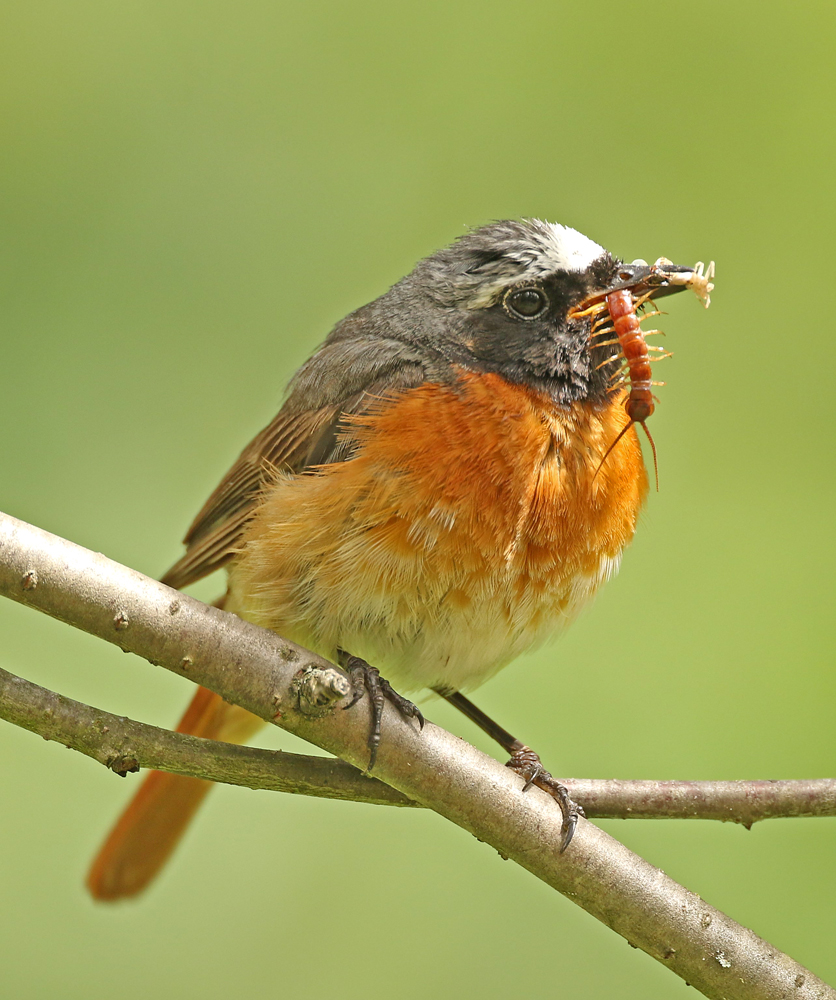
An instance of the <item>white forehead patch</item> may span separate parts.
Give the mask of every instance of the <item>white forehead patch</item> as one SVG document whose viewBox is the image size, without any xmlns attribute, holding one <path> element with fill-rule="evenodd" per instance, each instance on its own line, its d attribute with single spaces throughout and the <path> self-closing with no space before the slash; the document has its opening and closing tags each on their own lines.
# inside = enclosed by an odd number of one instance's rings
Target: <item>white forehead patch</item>
<svg viewBox="0 0 836 1000">
<path fill-rule="evenodd" d="M 544 248 L 554 271 L 558 269 L 567 271 L 580 272 L 585 270 L 596 260 L 606 254 L 604 248 L 576 230 L 556 223 L 547 223 L 548 228 L 551 232 L 553 237 L 552 246 Z"/>
<path fill-rule="evenodd" d="M 428 295 L 446 307 L 475 309 L 492 307 L 511 286 L 527 282 L 537 282 L 555 275 L 581 275 L 599 262 L 613 261 L 602 246 L 570 227 L 537 219 L 528 218 L 517 220 L 501 220 L 466 233 L 452 244 L 419 262 L 409 281 L 418 283 Z"/>
<path fill-rule="evenodd" d="M 578 273 L 585 271 L 595 261 L 606 255 L 607 251 L 601 246 L 574 229 L 558 224 L 530 218 L 519 223 L 498 224 L 507 228 L 487 227 L 474 234 L 483 238 L 487 235 L 494 239 L 501 255 L 498 259 L 478 269 L 473 282 L 467 290 L 466 300 L 468 308 L 484 308 L 493 305 L 509 285 L 527 281 L 535 281 L 559 271 Z"/>
</svg>

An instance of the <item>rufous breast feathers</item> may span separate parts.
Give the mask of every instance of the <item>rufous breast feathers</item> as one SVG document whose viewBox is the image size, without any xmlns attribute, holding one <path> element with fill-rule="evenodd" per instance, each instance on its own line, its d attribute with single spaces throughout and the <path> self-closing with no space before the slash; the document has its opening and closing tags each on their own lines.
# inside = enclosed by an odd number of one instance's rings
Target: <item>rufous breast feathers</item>
<svg viewBox="0 0 836 1000">
<path fill-rule="evenodd" d="M 544 394 L 510 383 L 497 375 L 464 373 L 455 385 L 426 384 L 377 401 L 366 413 L 348 418 L 345 430 L 355 441 L 354 457 L 297 476 L 280 475 L 268 486 L 230 573 L 231 609 L 331 658 L 339 647 L 373 662 L 396 687 L 412 691 L 429 685 L 472 689 L 520 653 L 561 630 L 618 566 L 621 552 L 632 537 L 648 482 L 634 431 L 595 476 L 601 457 L 627 420 L 620 396 L 600 410 L 581 403 L 561 409 Z"/>
</svg>

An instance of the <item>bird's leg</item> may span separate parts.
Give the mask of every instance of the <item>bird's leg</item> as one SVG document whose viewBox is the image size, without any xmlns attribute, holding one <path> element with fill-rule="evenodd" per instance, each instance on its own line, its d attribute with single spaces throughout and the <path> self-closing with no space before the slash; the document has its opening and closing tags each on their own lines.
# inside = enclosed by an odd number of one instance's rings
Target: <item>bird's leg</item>
<svg viewBox="0 0 836 1000">
<path fill-rule="evenodd" d="M 581 806 L 572 800 L 566 787 L 545 770 L 537 754 L 499 725 L 459 692 L 435 688 L 436 692 L 457 708 L 510 754 L 512 758 L 505 764 L 525 780 L 524 791 L 535 785 L 550 794 L 560 805 L 563 818 L 561 836 L 560 853 L 566 850 L 574 835 L 579 817 L 585 815 Z"/>
<path fill-rule="evenodd" d="M 374 766 L 381 737 L 381 722 L 384 704 L 386 700 L 393 704 L 405 719 L 417 719 L 421 729 L 424 725 L 424 718 L 421 712 L 413 703 L 396 692 L 386 680 L 380 676 L 379 671 L 360 658 L 339 650 L 338 655 L 338 662 L 348 673 L 354 688 L 353 697 L 344 709 L 352 708 L 367 692 L 370 699 L 372 722 L 368 740 L 370 756 L 367 772 L 371 771 Z"/>
</svg>

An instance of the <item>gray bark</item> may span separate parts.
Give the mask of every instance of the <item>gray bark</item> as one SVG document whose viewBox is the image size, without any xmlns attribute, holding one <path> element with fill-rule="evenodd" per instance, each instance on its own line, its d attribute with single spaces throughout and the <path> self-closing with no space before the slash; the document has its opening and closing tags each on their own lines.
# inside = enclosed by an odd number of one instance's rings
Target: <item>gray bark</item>
<svg viewBox="0 0 836 1000">
<path fill-rule="evenodd" d="M 465 829 L 558 890 L 709 997 L 726 1000 L 836 998 L 834 990 L 791 959 L 678 884 L 591 823 L 582 820 L 570 849 L 560 855 L 561 815 L 552 799 L 535 787 L 522 795 L 520 778 L 494 760 L 429 722 L 421 733 L 387 706 L 384 716 L 384 737 L 374 774 L 385 783 Z M 270 632 L 191 599 L 110 560 L 3 514 L 0 518 L 0 592 L 209 687 L 223 697 L 362 768 L 367 760 L 368 705 L 365 698 L 351 712 L 333 711 L 315 701 L 336 699 L 345 677 L 326 661 Z"/>
</svg>

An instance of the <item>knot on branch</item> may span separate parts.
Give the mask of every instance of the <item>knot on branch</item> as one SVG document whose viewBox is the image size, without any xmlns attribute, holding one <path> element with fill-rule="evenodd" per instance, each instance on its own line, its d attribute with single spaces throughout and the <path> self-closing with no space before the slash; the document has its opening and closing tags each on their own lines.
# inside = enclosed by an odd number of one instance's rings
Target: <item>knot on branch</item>
<svg viewBox="0 0 836 1000">
<path fill-rule="evenodd" d="M 127 755 L 119 755 L 117 756 L 108 758 L 106 762 L 106 766 L 120 776 L 125 777 L 128 773 L 137 772 L 141 769 L 138 761 L 135 757 Z"/>
<path fill-rule="evenodd" d="M 130 623 L 130 619 L 125 611 L 120 610 L 114 617 L 113 621 L 115 629 L 118 631 L 122 631 L 128 628 Z"/>
<path fill-rule="evenodd" d="M 325 714 L 340 700 L 352 693 L 353 689 L 349 678 L 335 666 L 324 668 L 316 666 L 307 666 L 296 673 L 291 684 L 291 689 L 300 712 L 305 715 L 313 716 Z"/>
</svg>

